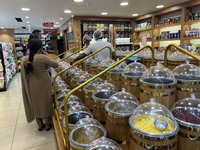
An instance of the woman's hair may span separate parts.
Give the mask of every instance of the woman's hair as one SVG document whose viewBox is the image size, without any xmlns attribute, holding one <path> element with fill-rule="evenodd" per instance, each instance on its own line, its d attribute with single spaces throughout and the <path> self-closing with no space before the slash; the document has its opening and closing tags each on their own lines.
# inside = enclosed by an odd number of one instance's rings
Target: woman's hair
<svg viewBox="0 0 200 150">
<path fill-rule="evenodd" d="M 34 38 L 35 39 L 30 40 L 28 44 L 28 47 L 30 52 L 29 57 L 29 61 L 27 67 L 28 74 L 29 73 L 33 71 L 33 67 L 32 64 L 34 55 L 35 55 L 42 46 L 42 41 L 38 39 Z"/>
</svg>

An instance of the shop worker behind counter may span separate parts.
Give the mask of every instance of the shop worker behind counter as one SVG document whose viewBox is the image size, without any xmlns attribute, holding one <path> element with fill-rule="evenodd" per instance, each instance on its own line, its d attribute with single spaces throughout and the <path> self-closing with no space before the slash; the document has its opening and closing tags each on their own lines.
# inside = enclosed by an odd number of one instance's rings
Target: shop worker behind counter
<svg viewBox="0 0 200 150">
<path fill-rule="evenodd" d="M 90 54 L 95 52 L 100 49 L 106 46 L 109 46 L 112 50 L 112 57 L 115 58 L 116 56 L 116 54 L 112 45 L 109 43 L 102 40 L 102 32 L 100 30 L 96 30 L 93 34 L 93 38 L 97 41 L 96 42 L 88 47 L 84 52 L 84 53 L 81 54 L 69 63 L 72 65 L 75 61 L 77 61 L 87 56 L 87 55 L 91 55 Z M 104 49 L 96 54 L 95 53 L 94 58 L 100 57 L 106 59 L 106 58 L 110 58 L 110 49 L 108 48 L 106 48 Z"/>
</svg>

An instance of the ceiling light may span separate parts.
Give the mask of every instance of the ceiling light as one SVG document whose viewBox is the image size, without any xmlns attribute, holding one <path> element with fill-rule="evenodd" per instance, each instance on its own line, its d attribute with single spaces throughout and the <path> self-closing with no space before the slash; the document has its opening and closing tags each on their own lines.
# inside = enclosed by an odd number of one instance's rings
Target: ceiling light
<svg viewBox="0 0 200 150">
<path fill-rule="evenodd" d="M 138 16 L 138 14 L 132 14 L 132 16 Z"/>
<path fill-rule="evenodd" d="M 30 9 L 28 8 L 21 8 L 22 11 L 30 11 Z"/>
<path fill-rule="evenodd" d="M 83 2 L 83 0 L 73 0 L 76 2 Z"/>
<path fill-rule="evenodd" d="M 29 26 L 31 25 L 26 25 Z"/>
<path fill-rule="evenodd" d="M 128 4 L 128 2 L 123 2 L 119 4 L 122 6 L 127 6 Z"/>
<path fill-rule="evenodd" d="M 101 15 L 107 15 L 109 13 L 105 12 L 102 12 Z"/>
<path fill-rule="evenodd" d="M 24 17 L 27 18 L 29 18 L 29 16 Z"/>
<path fill-rule="evenodd" d="M 66 10 L 63 12 L 67 13 L 71 13 L 71 10 Z"/>
<path fill-rule="evenodd" d="M 60 20 L 63 20 L 63 18 L 60 18 Z"/>
<path fill-rule="evenodd" d="M 1 27 L 1 29 L 4 29 L 4 27 Z"/>
<path fill-rule="evenodd" d="M 160 5 L 156 6 L 156 8 L 163 8 L 165 6 L 163 5 Z"/>
<path fill-rule="evenodd" d="M 30 23 L 28 20 L 26 23 Z"/>
<path fill-rule="evenodd" d="M 59 24 L 59 22 L 56 22 L 56 24 Z"/>
<path fill-rule="evenodd" d="M 51 29 L 53 29 L 52 27 Z"/>
</svg>

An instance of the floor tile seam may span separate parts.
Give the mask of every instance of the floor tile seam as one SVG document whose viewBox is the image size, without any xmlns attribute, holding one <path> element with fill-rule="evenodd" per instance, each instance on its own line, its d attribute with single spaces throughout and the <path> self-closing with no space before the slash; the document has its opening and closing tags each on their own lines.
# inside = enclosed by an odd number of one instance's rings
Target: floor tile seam
<svg viewBox="0 0 200 150">
<path fill-rule="evenodd" d="M 0 111 L 0 113 L 2 113 L 10 111 L 18 110 L 19 108 L 10 110 Z"/>
<path fill-rule="evenodd" d="M 11 145 L 11 150 L 12 150 L 13 145 L 14 141 L 15 134 L 16 132 L 17 124 L 19 116 L 21 103 L 20 101 L 20 105 L 18 111 L 17 119 L 16 120 L 14 132 Z"/>
<path fill-rule="evenodd" d="M 15 125 L 11 125 L 11 126 L 0 127 L 0 131 L 2 129 L 13 127 L 15 127 Z"/>
<path fill-rule="evenodd" d="M 45 143 L 35 146 L 24 149 L 22 150 L 29 150 L 29 149 L 38 147 L 49 143 L 55 142 L 56 141 L 53 141 Z M 15 149 L 10 149 L 13 150 Z"/>
</svg>

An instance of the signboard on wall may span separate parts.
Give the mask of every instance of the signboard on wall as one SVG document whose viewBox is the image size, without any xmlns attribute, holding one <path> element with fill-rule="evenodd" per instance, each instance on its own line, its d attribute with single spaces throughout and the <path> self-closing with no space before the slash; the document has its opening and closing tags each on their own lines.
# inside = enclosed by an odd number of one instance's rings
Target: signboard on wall
<svg viewBox="0 0 200 150">
<path fill-rule="evenodd" d="M 54 23 L 52 22 L 44 22 L 43 25 L 43 27 L 54 27 Z"/>
<path fill-rule="evenodd" d="M 44 34 L 57 34 L 57 29 L 43 29 Z"/>
</svg>

